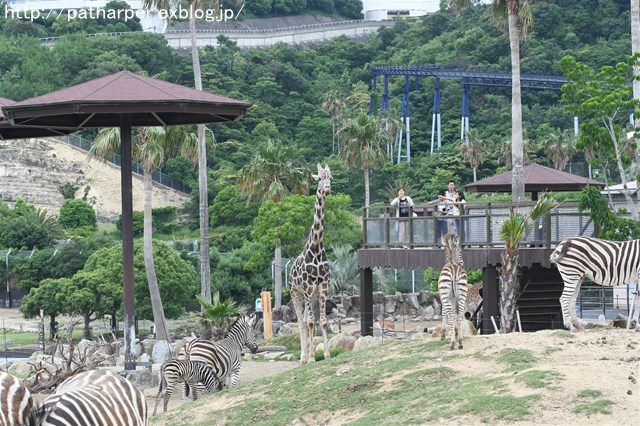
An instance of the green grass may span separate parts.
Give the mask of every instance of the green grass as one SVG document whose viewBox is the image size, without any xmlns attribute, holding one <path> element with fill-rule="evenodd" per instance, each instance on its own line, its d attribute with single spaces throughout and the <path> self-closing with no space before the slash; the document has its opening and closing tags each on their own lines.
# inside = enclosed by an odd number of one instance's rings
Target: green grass
<svg viewBox="0 0 640 426">
<path fill-rule="evenodd" d="M 527 371 L 520 374 L 515 378 L 516 383 L 521 383 L 530 388 L 544 388 L 553 390 L 558 388 L 554 385 L 563 378 L 561 374 L 554 371 L 545 370 L 539 371 L 534 370 L 530 371 Z"/>
<path fill-rule="evenodd" d="M 505 349 L 500 352 L 500 356 L 497 358 L 497 362 L 509 365 L 508 366 L 506 372 L 519 371 L 531 368 L 534 366 L 537 360 L 532 351 L 523 349 Z"/>
<path fill-rule="evenodd" d="M 601 414 L 613 414 L 610 408 L 615 402 L 605 399 L 596 399 L 602 397 L 602 393 L 600 390 L 586 389 L 579 392 L 576 399 L 576 405 L 572 411 L 573 413 L 590 415 Z"/>
<path fill-rule="evenodd" d="M 569 331 L 565 330 L 559 330 L 552 333 L 551 336 L 556 337 L 568 339 L 573 338 L 575 338 L 575 335 Z"/>
<path fill-rule="evenodd" d="M 25 345 L 38 344 L 38 333 L 32 332 L 24 332 L 12 330 L 7 330 L 4 332 L 0 332 L 0 339 L 5 340 L 10 340 L 13 342 L 6 347 L 11 348 L 17 346 Z"/>
</svg>

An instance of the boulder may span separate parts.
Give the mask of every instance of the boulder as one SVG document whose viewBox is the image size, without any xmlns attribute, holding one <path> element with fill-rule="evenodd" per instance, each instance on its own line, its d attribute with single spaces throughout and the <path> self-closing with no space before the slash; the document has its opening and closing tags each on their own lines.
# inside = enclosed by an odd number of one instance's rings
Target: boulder
<svg viewBox="0 0 640 426">
<path fill-rule="evenodd" d="M 152 350 L 151 358 L 154 363 L 163 363 L 171 359 L 172 350 L 170 344 L 165 340 L 161 340 L 154 343 Z"/>
</svg>

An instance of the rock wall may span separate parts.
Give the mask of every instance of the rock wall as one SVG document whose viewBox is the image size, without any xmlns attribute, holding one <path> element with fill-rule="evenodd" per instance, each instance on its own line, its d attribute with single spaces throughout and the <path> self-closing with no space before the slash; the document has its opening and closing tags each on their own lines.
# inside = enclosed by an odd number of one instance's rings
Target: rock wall
<svg viewBox="0 0 640 426">
<path fill-rule="evenodd" d="M 99 222 L 111 222 L 117 219 L 121 211 L 120 168 L 114 165 L 96 161 L 87 162 L 87 152 L 52 138 L 40 139 L 14 140 L 8 141 L 0 140 L 0 198 L 11 207 L 19 198 L 46 210 L 51 214 L 57 215 L 64 200 L 58 189 L 63 183 L 71 183 L 79 187 L 75 198 L 83 198 L 86 187 L 90 188 L 86 197 L 94 206 Z M 153 193 L 153 207 L 180 206 L 189 199 L 189 196 L 163 186 L 154 184 Z M 143 211 L 143 184 L 141 176 L 133 174 L 133 209 L 139 211 Z"/>
</svg>

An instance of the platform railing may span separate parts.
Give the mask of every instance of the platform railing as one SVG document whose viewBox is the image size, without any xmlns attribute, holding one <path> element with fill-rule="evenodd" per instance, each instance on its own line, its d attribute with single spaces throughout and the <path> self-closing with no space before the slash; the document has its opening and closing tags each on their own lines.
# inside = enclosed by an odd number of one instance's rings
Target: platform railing
<svg viewBox="0 0 640 426">
<path fill-rule="evenodd" d="M 364 248 L 431 248 L 441 245 L 441 238 L 446 232 L 455 230 L 461 237 L 461 245 L 468 247 L 504 247 L 505 243 L 500 237 L 500 231 L 503 221 L 509 218 L 512 210 L 524 213 L 531 211 L 535 203 L 529 202 L 516 205 L 509 203 L 466 203 L 466 212 L 458 216 L 434 216 L 434 205 L 422 204 L 413 206 L 408 217 L 396 217 L 396 206 L 372 206 L 365 209 L 363 218 L 364 238 Z M 565 202 L 554 206 L 548 214 L 537 220 L 521 241 L 521 244 L 536 247 L 551 248 L 564 239 L 573 236 L 596 236 L 596 227 L 590 220 L 588 211 L 579 212 L 576 202 Z"/>
</svg>

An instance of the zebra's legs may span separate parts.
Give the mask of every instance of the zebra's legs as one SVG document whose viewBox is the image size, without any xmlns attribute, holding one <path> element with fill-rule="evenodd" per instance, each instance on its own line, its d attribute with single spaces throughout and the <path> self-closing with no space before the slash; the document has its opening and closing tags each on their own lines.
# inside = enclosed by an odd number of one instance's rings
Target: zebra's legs
<svg viewBox="0 0 640 426">
<path fill-rule="evenodd" d="M 575 279 L 563 275 L 564 287 L 563 292 L 559 300 L 561 305 L 564 327 L 573 332 L 585 329 L 580 323 L 576 313 L 575 305 L 579 292 L 582 280 L 581 278 Z"/>
<path fill-rule="evenodd" d="M 233 369 L 230 374 L 228 387 L 230 388 L 236 386 L 239 378 L 240 368 L 239 366 L 237 369 Z"/>
</svg>

